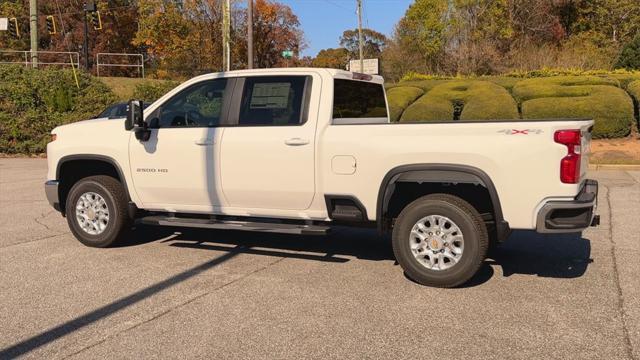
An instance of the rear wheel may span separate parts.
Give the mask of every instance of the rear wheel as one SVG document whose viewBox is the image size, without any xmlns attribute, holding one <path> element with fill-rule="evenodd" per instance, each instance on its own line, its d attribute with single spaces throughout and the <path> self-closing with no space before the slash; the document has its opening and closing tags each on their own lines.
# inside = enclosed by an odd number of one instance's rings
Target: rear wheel
<svg viewBox="0 0 640 360">
<path fill-rule="evenodd" d="M 477 272 L 486 256 L 488 244 L 488 236 L 486 227 L 480 215 L 475 208 L 461 198 L 447 194 L 432 194 L 418 199 L 407 206 L 398 217 L 394 226 L 392 242 L 395 256 L 408 277 L 420 284 L 439 287 L 453 287 L 465 283 Z"/>
<path fill-rule="evenodd" d="M 92 176 L 80 180 L 72 187 L 66 201 L 66 214 L 69 227 L 76 238 L 86 246 L 95 247 L 107 247 L 116 243 L 123 234 L 130 226 L 130 220 L 127 214 L 127 198 L 121 183 L 117 180 L 108 176 Z"/>
</svg>

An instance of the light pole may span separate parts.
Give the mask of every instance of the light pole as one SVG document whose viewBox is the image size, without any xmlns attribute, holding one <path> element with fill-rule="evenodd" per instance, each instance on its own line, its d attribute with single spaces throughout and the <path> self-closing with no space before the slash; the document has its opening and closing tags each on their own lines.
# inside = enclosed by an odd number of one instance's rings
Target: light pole
<svg viewBox="0 0 640 360">
<path fill-rule="evenodd" d="M 362 0 L 357 0 L 358 12 L 357 10 L 358 16 L 358 21 L 359 43 L 359 52 L 360 68 L 360 72 L 364 72 L 364 54 L 363 43 L 362 22 Z"/>
<path fill-rule="evenodd" d="M 247 47 L 248 65 L 248 69 L 253 69 L 254 65 L 253 50 L 253 0 L 248 0 L 247 23 Z"/>
<path fill-rule="evenodd" d="M 37 0 L 30 0 L 30 36 L 31 60 L 33 68 L 37 68 L 38 64 L 38 57 L 37 53 L 38 49 L 38 39 L 37 16 Z"/>
<path fill-rule="evenodd" d="M 225 0 L 222 2 L 223 10 L 223 71 L 230 71 L 230 9 L 230 0 Z"/>
</svg>

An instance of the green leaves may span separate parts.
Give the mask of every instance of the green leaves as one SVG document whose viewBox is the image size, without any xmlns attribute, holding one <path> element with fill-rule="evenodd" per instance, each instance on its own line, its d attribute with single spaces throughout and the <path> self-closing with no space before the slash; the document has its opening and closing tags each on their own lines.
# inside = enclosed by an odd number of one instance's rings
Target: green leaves
<svg viewBox="0 0 640 360">
<path fill-rule="evenodd" d="M 616 68 L 624 68 L 630 70 L 640 70 L 640 32 L 632 41 L 625 45 L 621 52 L 615 65 Z"/>
<path fill-rule="evenodd" d="M 0 70 L 0 76 L 4 81 L 0 82 L 0 153 L 15 153 L 32 154 L 44 152 L 49 138 L 49 133 L 54 127 L 67 123 L 87 119 L 97 114 L 116 100 L 112 92 L 101 82 L 82 72 L 78 73 L 80 89 L 77 89 L 71 70 L 61 70 L 49 68 L 32 69 L 21 66 L 2 66 Z"/>
</svg>

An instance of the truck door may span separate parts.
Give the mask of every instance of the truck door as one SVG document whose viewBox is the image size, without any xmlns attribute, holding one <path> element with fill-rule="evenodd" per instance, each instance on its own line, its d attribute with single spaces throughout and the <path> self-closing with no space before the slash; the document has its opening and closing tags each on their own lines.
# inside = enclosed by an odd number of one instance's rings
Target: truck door
<svg viewBox="0 0 640 360">
<path fill-rule="evenodd" d="M 315 163 L 314 152 L 315 132 L 317 116 L 309 113 L 309 107 L 313 85 L 319 87 L 321 78 L 301 75 L 289 76 L 258 76 L 237 79 L 230 111 L 230 126 L 226 128 L 222 136 L 221 162 L 222 186 L 225 197 L 230 207 L 293 210 L 304 210 L 310 206 L 315 192 Z"/>
<path fill-rule="evenodd" d="M 132 136 L 129 149 L 131 168 L 135 189 L 145 207 L 165 209 L 170 211 L 193 210 L 211 211 L 213 207 L 220 206 L 223 198 L 221 190 L 219 173 L 216 168 L 219 162 L 221 133 L 228 108 L 228 101 L 234 80 L 215 79 L 197 82 L 177 93 L 145 117 L 152 131 L 149 141 L 141 142 Z"/>
</svg>

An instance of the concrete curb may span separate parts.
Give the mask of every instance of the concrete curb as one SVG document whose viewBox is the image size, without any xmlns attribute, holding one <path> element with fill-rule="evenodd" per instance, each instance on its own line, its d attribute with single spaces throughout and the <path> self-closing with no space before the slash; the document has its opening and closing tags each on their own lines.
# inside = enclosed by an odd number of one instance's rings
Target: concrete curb
<svg viewBox="0 0 640 360">
<path fill-rule="evenodd" d="M 613 170 L 634 171 L 640 171 L 640 165 L 636 165 L 614 164 L 589 164 L 589 170 Z"/>
</svg>

